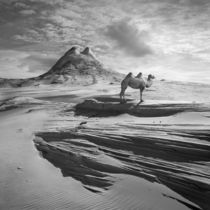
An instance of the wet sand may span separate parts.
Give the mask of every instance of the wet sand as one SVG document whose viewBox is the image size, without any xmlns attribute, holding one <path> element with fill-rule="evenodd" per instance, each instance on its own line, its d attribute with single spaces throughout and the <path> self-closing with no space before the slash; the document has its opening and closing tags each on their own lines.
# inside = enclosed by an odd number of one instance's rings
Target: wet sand
<svg viewBox="0 0 210 210">
<path fill-rule="evenodd" d="M 143 117 L 122 113 L 113 116 L 103 115 L 89 116 L 83 113 L 75 115 L 75 105 L 82 102 L 88 98 L 95 98 L 103 100 L 107 103 L 111 102 L 118 103 L 116 96 L 117 90 L 110 85 L 102 89 L 98 84 L 97 88 L 92 86 L 83 92 L 80 88 L 71 90 L 63 86 L 63 91 L 44 89 L 34 89 L 17 92 L 7 90 L 2 96 L 2 100 L 6 98 L 8 92 L 12 93 L 13 101 L 5 105 L 14 107 L 0 113 L 1 144 L 0 149 L 1 172 L 0 179 L 1 190 L 0 195 L 0 208 L 5 209 L 144 209 L 176 210 L 185 209 L 208 209 L 210 205 L 209 201 L 210 193 L 210 113 L 209 109 L 185 110 L 189 104 L 200 102 L 208 88 L 204 86 L 204 91 L 196 98 L 195 93 L 190 97 L 186 90 L 186 97 L 178 95 L 172 95 L 177 100 L 171 100 L 175 109 L 185 97 L 187 103 L 182 104 L 185 111 L 164 116 L 153 116 Z M 160 93 L 156 90 L 145 92 L 145 107 L 152 103 L 167 104 L 170 100 L 168 96 L 156 98 Z M 14 96 L 29 97 L 33 96 L 30 104 L 30 97 L 24 104 L 24 98 L 17 100 Z M 133 99 L 137 93 L 129 90 L 127 98 Z M 207 97 L 202 103 L 207 105 L 209 101 Z M 186 85 L 185 90 L 190 88 Z M 33 97 L 37 100 L 35 104 Z"/>
</svg>

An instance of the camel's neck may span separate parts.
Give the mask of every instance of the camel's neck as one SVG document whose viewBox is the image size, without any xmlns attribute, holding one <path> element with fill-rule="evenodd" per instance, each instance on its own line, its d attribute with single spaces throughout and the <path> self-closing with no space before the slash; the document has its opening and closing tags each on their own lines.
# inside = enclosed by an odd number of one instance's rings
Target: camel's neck
<svg viewBox="0 0 210 210">
<path fill-rule="evenodd" d="M 147 79 L 146 84 L 147 89 L 148 88 L 152 86 L 153 83 L 151 79 Z"/>
</svg>

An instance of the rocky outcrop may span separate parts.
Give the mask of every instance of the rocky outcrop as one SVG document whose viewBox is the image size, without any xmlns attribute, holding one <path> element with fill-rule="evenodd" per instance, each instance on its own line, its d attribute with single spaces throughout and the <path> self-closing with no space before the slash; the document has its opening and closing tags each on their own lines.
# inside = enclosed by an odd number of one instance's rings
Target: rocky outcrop
<svg viewBox="0 0 210 210">
<path fill-rule="evenodd" d="M 205 104 L 197 103 L 199 104 L 185 103 L 175 103 L 171 102 L 165 103 L 156 102 L 149 104 L 151 103 L 144 103 L 139 105 L 134 101 L 130 101 L 126 103 L 121 104 L 119 98 L 110 98 L 109 100 L 102 98 L 98 97 L 100 98 L 94 99 L 88 99 L 83 102 L 76 105 L 76 112 L 78 115 L 97 116 L 109 116 L 118 115 L 126 113 L 132 115 L 140 117 L 159 117 L 170 116 L 181 112 L 190 111 L 196 112 L 200 111 L 201 112 L 210 111 L 209 104 Z"/>
<path fill-rule="evenodd" d="M 73 47 L 65 53 L 55 64 L 49 71 L 37 77 L 26 79 L 0 79 L 0 87 L 18 87 L 34 85 L 45 84 L 60 84 L 67 83 L 71 85 L 82 84 L 86 84 L 84 85 L 95 83 L 101 80 L 105 80 L 110 82 L 114 82 L 122 80 L 122 74 L 109 70 L 105 69 L 103 66 L 96 58 L 89 47 L 86 47 L 81 53 L 77 47 Z"/>
</svg>

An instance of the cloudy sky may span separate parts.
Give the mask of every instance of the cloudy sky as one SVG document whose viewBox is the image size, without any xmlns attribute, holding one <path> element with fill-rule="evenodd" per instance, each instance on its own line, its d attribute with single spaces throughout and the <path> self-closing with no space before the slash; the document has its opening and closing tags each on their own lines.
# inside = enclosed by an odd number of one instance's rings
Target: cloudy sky
<svg viewBox="0 0 210 210">
<path fill-rule="evenodd" d="M 125 73 L 132 71 L 134 73 L 142 72 L 146 75 L 152 72 L 159 79 L 165 78 L 171 80 L 177 80 L 210 83 L 210 0 L 0 0 L 0 77 L 17 78 L 28 77 L 38 75 L 48 70 L 63 53 L 74 45 L 82 47 L 90 46 L 98 59 L 107 67 Z"/>
</svg>

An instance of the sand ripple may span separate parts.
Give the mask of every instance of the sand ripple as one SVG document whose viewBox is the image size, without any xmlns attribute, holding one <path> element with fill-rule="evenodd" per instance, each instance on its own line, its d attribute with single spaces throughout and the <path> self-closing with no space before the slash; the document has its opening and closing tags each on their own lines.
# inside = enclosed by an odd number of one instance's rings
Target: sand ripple
<svg viewBox="0 0 210 210">
<path fill-rule="evenodd" d="M 117 194 L 117 200 L 121 203 L 118 199 L 127 192 L 128 200 L 121 198 L 126 203 L 127 209 L 147 209 L 146 207 L 151 202 L 147 199 L 142 203 L 137 195 L 145 199 L 145 195 L 149 196 L 152 201 L 156 196 L 141 192 L 141 186 L 144 190 L 153 189 L 158 190 L 161 195 L 167 199 L 172 200 L 189 209 L 208 209 L 210 192 L 210 157 L 210 133 L 208 125 L 203 125 L 201 130 L 199 125 L 195 126 L 188 124 L 183 125 L 177 124 L 163 124 L 159 125 L 138 123 L 128 116 L 127 120 L 131 120 L 128 126 L 128 122 L 122 122 L 120 117 L 104 118 L 86 118 L 87 121 L 81 124 L 82 117 L 73 117 L 73 113 L 65 117 L 61 115 L 57 121 L 51 122 L 47 125 L 45 130 L 36 134 L 35 143 L 36 147 L 42 153 L 43 157 L 50 161 L 53 165 L 61 169 L 63 176 L 70 176 L 82 183 L 85 188 L 94 193 L 112 194 Z M 139 187 L 134 194 L 133 190 L 137 184 Z M 172 203 L 173 209 L 181 209 Z M 167 188 L 167 192 L 162 192 L 163 187 Z M 107 204 L 106 208 L 99 207 L 101 209 L 109 209 Z M 123 192 L 118 189 L 123 187 Z M 165 205 L 168 203 L 164 200 Z"/>
</svg>

